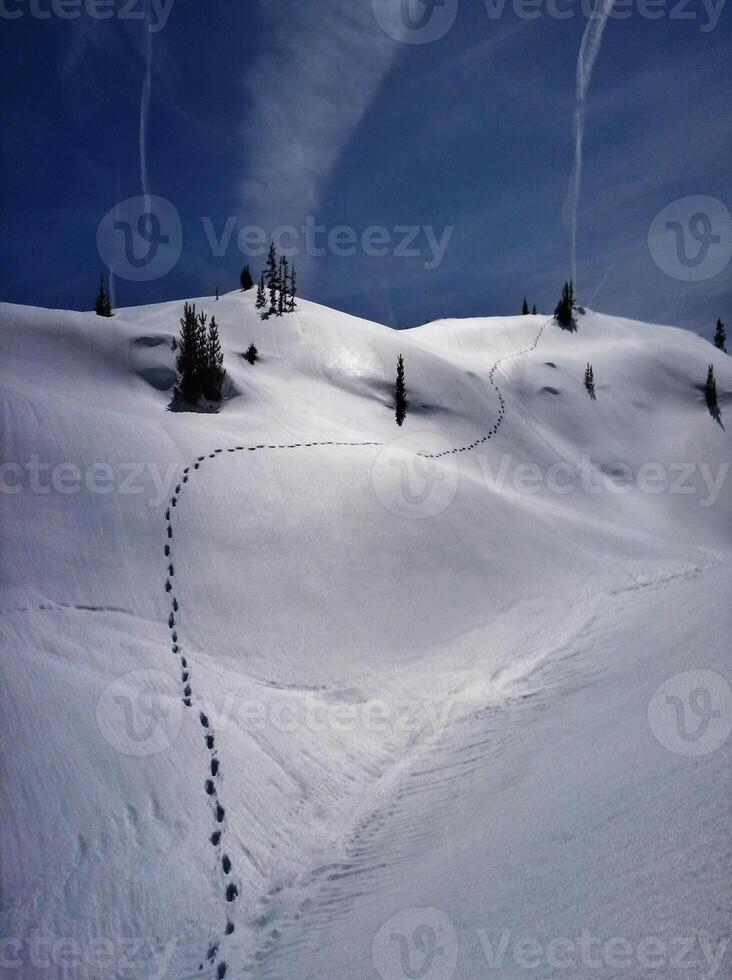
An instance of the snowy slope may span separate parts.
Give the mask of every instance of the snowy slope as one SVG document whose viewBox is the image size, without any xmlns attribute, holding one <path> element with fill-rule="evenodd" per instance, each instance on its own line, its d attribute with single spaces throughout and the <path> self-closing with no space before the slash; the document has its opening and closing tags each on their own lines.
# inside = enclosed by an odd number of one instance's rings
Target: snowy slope
<svg viewBox="0 0 732 980">
<path fill-rule="evenodd" d="M 72 976 L 124 975 L 127 956 L 134 976 L 228 975 L 402 977 L 401 960 L 384 965 L 377 930 L 393 913 L 424 904 L 444 909 L 458 938 L 453 976 L 484 976 L 478 928 L 557 938 L 591 926 L 603 937 L 729 933 L 723 890 L 731 853 L 723 822 L 730 742 L 700 759 L 671 754 L 650 735 L 646 706 L 658 684 L 681 671 L 710 668 L 728 677 L 731 498 L 728 485 L 729 433 L 708 414 L 700 387 L 714 362 L 726 426 L 732 381 L 729 359 L 689 333 L 586 313 L 573 334 L 540 316 L 441 322 L 400 333 L 304 302 L 296 315 L 261 324 L 250 294 L 196 300 L 220 325 L 232 395 L 217 416 L 167 412 L 181 302 L 121 311 L 110 322 L 85 314 L 1 306 L 4 483 L 1 621 L 3 634 L 2 935 L 12 937 L 24 976 L 64 975 L 56 949 L 38 951 L 38 936 L 68 941 Z M 405 355 L 411 412 L 401 433 L 393 423 L 391 385 L 399 352 Z M 581 383 L 586 362 L 594 364 L 598 399 L 590 401 Z M 263 359 L 253 368 L 241 356 L 253 340 Z M 508 961 L 501 976 L 524 975 Z M 99 939 L 111 960 L 100 966 Z"/>
</svg>

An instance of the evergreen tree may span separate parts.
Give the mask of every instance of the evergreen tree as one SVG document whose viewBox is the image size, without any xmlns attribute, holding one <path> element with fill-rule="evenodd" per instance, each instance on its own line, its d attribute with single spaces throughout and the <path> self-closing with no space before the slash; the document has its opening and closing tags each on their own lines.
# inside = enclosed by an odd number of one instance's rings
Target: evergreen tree
<svg viewBox="0 0 732 980">
<path fill-rule="evenodd" d="M 107 292 L 104 277 L 105 276 L 101 275 L 99 288 L 96 299 L 95 308 L 95 312 L 98 316 L 107 317 L 112 317 L 111 302 Z"/>
<path fill-rule="evenodd" d="M 219 299 L 219 289 L 220 288 L 216 287 L 215 296 L 216 301 L 220 300 Z"/>
<path fill-rule="evenodd" d="M 718 399 L 716 383 L 713 366 L 709 364 L 708 373 L 704 391 L 707 405 L 711 413 L 718 411 Z"/>
<path fill-rule="evenodd" d="M 290 276 L 289 275 L 289 264 L 286 257 L 282 256 L 280 263 L 279 272 L 280 288 L 278 302 L 278 316 L 281 316 L 288 311 L 288 292 Z"/>
<path fill-rule="evenodd" d="M 240 277 L 240 283 L 242 291 L 249 291 L 254 287 L 254 283 L 248 263 L 243 268 Z"/>
<path fill-rule="evenodd" d="M 265 273 L 265 283 L 269 293 L 269 308 L 266 314 L 269 316 L 278 314 L 278 308 L 279 304 L 278 299 L 280 287 L 279 276 L 279 270 L 274 242 L 271 242 L 268 255 Z"/>
<path fill-rule="evenodd" d="M 294 263 L 291 268 L 289 288 L 288 293 L 287 312 L 294 312 L 296 308 L 296 271 Z"/>
<path fill-rule="evenodd" d="M 533 305 L 532 309 L 532 313 L 533 315 L 537 315 L 537 309 L 536 305 Z"/>
<path fill-rule="evenodd" d="M 555 310 L 555 317 L 560 325 L 566 328 L 571 326 L 573 321 L 573 313 L 575 306 L 575 300 L 572 279 L 564 284 L 561 298 Z"/>
<path fill-rule="evenodd" d="M 185 302 L 184 309 L 184 315 L 181 321 L 181 331 L 178 343 L 178 350 L 176 360 L 178 375 L 175 391 L 176 396 L 188 405 L 196 405 L 202 393 L 201 376 L 201 366 L 202 356 L 200 334 L 200 321 L 196 314 L 196 307 Z"/>
<path fill-rule="evenodd" d="M 253 366 L 258 359 L 258 353 L 257 348 L 251 343 L 245 354 L 245 359 Z"/>
<path fill-rule="evenodd" d="M 203 391 L 208 400 L 217 401 L 221 400 L 221 393 L 225 372 L 223 368 L 223 355 L 220 344 L 217 324 L 213 316 L 206 335 L 205 351 L 203 362 Z"/>
<path fill-rule="evenodd" d="M 595 400 L 595 388 L 594 373 L 592 365 L 588 362 L 586 369 L 584 379 L 584 385 L 588 393 L 593 400 Z"/>
<path fill-rule="evenodd" d="M 726 332 L 725 327 L 721 319 L 717 319 L 716 328 L 714 339 L 714 346 L 726 353 Z"/>
<path fill-rule="evenodd" d="M 399 354 L 397 364 L 397 373 L 395 387 L 395 413 L 397 425 L 401 427 L 405 420 L 407 412 L 407 396 L 405 382 L 405 373 L 403 356 Z"/>
<path fill-rule="evenodd" d="M 262 272 L 259 283 L 257 287 L 256 305 L 256 309 L 260 311 L 264 310 L 266 306 L 265 285 L 265 281 L 264 272 Z M 265 319 L 267 315 L 263 313 L 261 318 Z"/>
<path fill-rule="evenodd" d="M 529 307 L 526 298 L 524 297 L 522 309 L 522 315 L 528 315 L 529 311 Z"/>
</svg>

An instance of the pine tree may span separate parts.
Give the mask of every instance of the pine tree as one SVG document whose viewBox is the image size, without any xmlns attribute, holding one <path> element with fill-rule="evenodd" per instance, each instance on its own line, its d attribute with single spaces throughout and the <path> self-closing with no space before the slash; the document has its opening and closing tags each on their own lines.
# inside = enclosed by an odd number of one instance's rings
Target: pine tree
<svg viewBox="0 0 732 980">
<path fill-rule="evenodd" d="M 564 284 L 561 298 L 555 310 L 555 317 L 560 325 L 566 328 L 571 327 L 573 320 L 573 313 L 575 306 L 575 300 L 572 279 Z"/>
<path fill-rule="evenodd" d="M 533 305 L 532 310 L 532 315 L 537 315 L 537 309 L 536 305 Z"/>
<path fill-rule="evenodd" d="M 98 316 L 107 317 L 112 317 L 111 302 L 107 292 L 104 277 L 105 276 L 101 275 L 99 288 L 96 299 L 95 308 L 95 312 Z"/>
<path fill-rule="evenodd" d="M 584 380 L 584 385 L 588 393 L 594 401 L 596 397 L 595 392 L 594 372 L 592 366 L 589 362 L 586 368 Z"/>
<path fill-rule="evenodd" d="M 250 291 L 254 286 L 254 282 L 251 274 L 249 265 L 247 263 L 243 268 L 240 277 L 240 283 L 242 291 Z"/>
<path fill-rule="evenodd" d="M 528 315 L 529 311 L 529 309 L 527 301 L 525 297 L 524 296 L 522 310 L 522 315 Z"/>
<path fill-rule="evenodd" d="M 202 393 L 200 369 L 201 364 L 200 321 L 196 314 L 196 307 L 185 302 L 178 347 L 176 362 L 178 377 L 174 393 L 186 404 L 192 406 L 197 403 Z"/>
<path fill-rule="evenodd" d="M 294 312 L 296 308 L 296 271 L 294 263 L 292 264 L 288 294 L 287 312 Z"/>
<path fill-rule="evenodd" d="M 716 328 L 714 339 L 714 344 L 716 348 L 726 353 L 726 332 L 725 327 L 721 319 L 717 319 Z"/>
<path fill-rule="evenodd" d="M 714 413 L 718 410 L 718 399 L 716 383 L 713 366 L 709 364 L 708 373 L 704 391 L 707 405 L 710 411 Z"/>
<path fill-rule="evenodd" d="M 269 316 L 278 314 L 278 299 L 280 287 L 279 276 L 279 270 L 276 251 L 274 242 L 271 242 L 268 255 L 265 273 L 265 280 L 266 286 L 269 292 L 269 308 L 267 312 Z"/>
<path fill-rule="evenodd" d="M 216 301 L 220 300 L 219 299 L 219 289 L 220 288 L 216 287 L 215 296 Z"/>
<path fill-rule="evenodd" d="M 258 359 L 258 353 L 257 348 L 251 343 L 245 354 L 245 359 L 253 366 Z"/>
<path fill-rule="evenodd" d="M 265 285 L 265 281 L 264 272 L 262 272 L 257 288 L 256 305 L 256 309 L 260 311 L 264 310 L 266 306 Z M 266 319 L 267 315 L 266 313 L 261 313 L 262 319 Z"/>
<path fill-rule="evenodd" d="M 289 264 L 286 257 L 282 256 L 280 263 L 279 272 L 280 287 L 278 303 L 278 316 L 281 316 L 288 311 L 289 268 Z"/>
<path fill-rule="evenodd" d="M 401 427 L 405 420 L 407 412 L 407 396 L 405 382 L 405 373 L 403 356 L 399 354 L 397 364 L 397 373 L 395 387 L 395 413 L 397 425 Z"/>
<path fill-rule="evenodd" d="M 223 355 L 220 344 L 217 324 L 214 317 L 212 317 L 206 338 L 203 373 L 203 388 L 205 396 L 210 400 L 218 402 L 221 398 L 222 385 L 225 374 L 223 367 Z"/>
</svg>

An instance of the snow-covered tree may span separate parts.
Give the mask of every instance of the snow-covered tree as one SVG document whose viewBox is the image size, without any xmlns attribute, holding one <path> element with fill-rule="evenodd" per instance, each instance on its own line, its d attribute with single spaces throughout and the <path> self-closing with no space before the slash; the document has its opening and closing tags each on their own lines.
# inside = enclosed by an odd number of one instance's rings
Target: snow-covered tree
<svg viewBox="0 0 732 980">
<path fill-rule="evenodd" d="M 254 286 L 254 282 L 251 274 L 249 265 L 245 264 L 240 275 L 240 283 L 242 291 L 250 291 Z"/>
<path fill-rule="evenodd" d="M 95 312 L 98 316 L 107 317 L 112 317 L 111 301 L 107 292 L 104 276 L 100 275 L 100 282 L 95 305 Z"/>
<path fill-rule="evenodd" d="M 566 328 L 571 327 L 573 320 L 573 314 L 575 306 L 575 299 L 572 279 L 564 284 L 561 298 L 555 310 L 555 318 L 560 325 Z"/>
<path fill-rule="evenodd" d="M 586 369 L 584 379 L 584 385 L 588 393 L 593 400 L 595 400 L 595 387 L 594 372 L 592 364 L 588 363 Z"/>
<path fill-rule="evenodd" d="M 706 402 L 709 409 L 712 413 L 718 411 L 718 398 L 716 382 L 713 365 L 709 364 L 707 379 L 704 388 Z"/>
<path fill-rule="evenodd" d="M 726 332 L 725 327 L 721 319 L 717 319 L 714 341 L 714 346 L 726 353 Z"/>
<path fill-rule="evenodd" d="M 407 395 L 405 381 L 405 372 L 403 355 L 399 354 L 397 364 L 397 373 L 395 385 L 395 413 L 397 425 L 401 427 L 405 420 L 407 412 Z"/>
</svg>

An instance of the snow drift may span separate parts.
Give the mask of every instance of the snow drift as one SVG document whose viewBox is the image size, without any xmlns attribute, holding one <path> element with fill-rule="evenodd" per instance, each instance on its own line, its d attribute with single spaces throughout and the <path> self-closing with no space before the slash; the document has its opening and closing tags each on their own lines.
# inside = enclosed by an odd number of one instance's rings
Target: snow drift
<svg viewBox="0 0 732 980">
<path fill-rule="evenodd" d="M 211 975 L 397 977 L 409 975 L 384 952 L 381 928 L 391 921 L 426 905 L 445 916 L 456 952 L 439 976 L 485 976 L 486 946 L 504 928 L 547 941 L 593 928 L 601 938 L 700 935 L 716 950 L 725 929 L 725 878 L 731 867 L 724 784 L 730 742 L 694 759 L 669 751 L 648 727 L 648 701 L 667 678 L 692 669 L 728 674 L 730 517 L 728 422 L 732 374 L 727 357 L 688 332 L 585 313 L 571 333 L 544 316 L 445 321 L 401 333 L 302 301 L 298 313 L 262 324 L 247 293 L 194 301 L 219 323 L 230 386 L 218 415 L 169 411 L 181 302 L 118 311 L 116 317 L 0 306 L 3 366 L 2 773 L 2 930 L 8 963 L 24 976 L 206 976 Z M 410 410 L 402 431 L 393 420 L 392 387 L 398 353 L 404 354 Z M 710 361 L 715 366 L 722 416 L 711 418 L 701 390 Z M 590 401 L 581 381 L 588 361 L 594 365 L 598 400 Z M 524 976 L 521 965 L 507 955 L 500 976 Z M 262 357 L 253 367 L 242 356 L 252 341 Z M 587 964 L 573 963 L 561 975 L 585 976 Z M 635 960 L 621 975 L 645 975 Z M 543 959 L 535 975 L 555 975 Z"/>
</svg>

